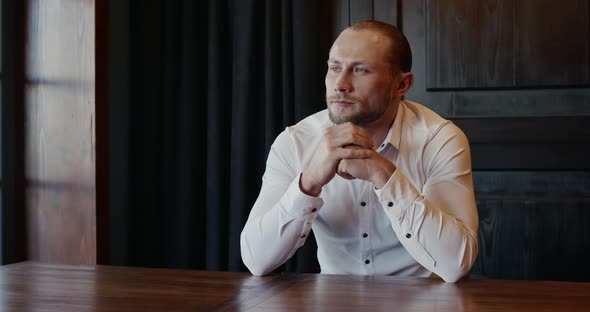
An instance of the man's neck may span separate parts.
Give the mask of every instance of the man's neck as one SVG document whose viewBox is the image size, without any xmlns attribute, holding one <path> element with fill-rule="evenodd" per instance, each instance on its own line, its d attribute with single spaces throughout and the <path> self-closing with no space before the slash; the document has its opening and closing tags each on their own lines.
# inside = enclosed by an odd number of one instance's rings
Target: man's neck
<svg viewBox="0 0 590 312">
<path fill-rule="evenodd" d="M 386 137 L 394 121 L 398 111 L 399 107 L 399 100 L 396 102 L 391 104 L 381 117 L 377 120 L 367 125 L 361 127 L 373 141 L 374 147 L 376 150 Z"/>
</svg>

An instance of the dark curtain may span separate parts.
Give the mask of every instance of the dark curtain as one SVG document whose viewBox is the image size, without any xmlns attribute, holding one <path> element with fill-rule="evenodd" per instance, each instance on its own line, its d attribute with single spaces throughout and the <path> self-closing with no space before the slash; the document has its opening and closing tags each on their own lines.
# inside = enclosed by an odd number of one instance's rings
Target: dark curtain
<svg viewBox="0 0 590 312">
<path fill-rule="evenodd" d="M 332 7 L 330 1 L 270 0 L 182 1 L 153 0 L 111 5 L 110 73 L 111 77 L 110 114 L 110 258 L 112 264 L 218 270 L 245 270 L 240 254 L 240 233 L 259 191 L 268 151 L 275 138 L 284 128 L 325 107 L 323 82 L 328 52 L 335 35 L 330 18 Z M 291 271 L 317 271 L 315 239 L 308 239 L 307 243 L 283 269 Z"/>
</svg>

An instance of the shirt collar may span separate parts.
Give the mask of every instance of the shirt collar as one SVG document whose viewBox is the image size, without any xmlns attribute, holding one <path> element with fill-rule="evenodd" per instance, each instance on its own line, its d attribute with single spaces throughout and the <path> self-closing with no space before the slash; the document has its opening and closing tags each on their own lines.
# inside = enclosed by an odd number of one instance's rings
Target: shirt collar
<svg viewBox="0 0 590 312">
<path fill-rule="evenodd" d="M 399 150 L 401 138 L 401 131 L 403 122 L 404 106 L 404 102 L 400 101 L 396 115 L 393 123 L 389 130 L 387 135 L 382 144 L 390 144 Z M 377 151 L 379 152 L 385 148 L 385 145 L 383 145 L 378 147 Z"/>
</svg>

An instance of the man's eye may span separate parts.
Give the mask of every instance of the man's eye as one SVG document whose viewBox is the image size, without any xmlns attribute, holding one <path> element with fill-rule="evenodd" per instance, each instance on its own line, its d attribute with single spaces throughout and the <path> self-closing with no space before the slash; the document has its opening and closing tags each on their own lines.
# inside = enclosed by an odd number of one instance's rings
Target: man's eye
<svg viewBox="0 0 590 312">
<path fill-rule="evenodd" d="M 368 70 L 365 68 L 360 67 L 356 67 L 354 70 L 355 73 L 368 73 Z"/>
<path fill-rule="evenodd" d="M 329 67 L 330 71 L 338 72 L 340 71 L 340 67 L 338 66 L 331 66 Z"/>
</svg>

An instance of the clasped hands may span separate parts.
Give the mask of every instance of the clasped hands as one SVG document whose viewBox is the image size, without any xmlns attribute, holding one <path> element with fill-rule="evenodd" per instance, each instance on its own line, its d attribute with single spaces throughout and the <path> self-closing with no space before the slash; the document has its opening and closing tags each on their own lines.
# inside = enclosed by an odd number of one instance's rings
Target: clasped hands
<svg viewBox="0 0 590 312">
<path fill-rule="evenodd" d="M 305 193 L 311 196 L 318 196 L 323 186 L 332 180 L 336 174 L 346 179 L 360 179 L 372 182 L 376 188 L 381 188 L 390 178 L 396 168 L 390 161 L 383 157 L 373 149 L 373 141 L 360 127 L 348 122 L 328 128 L 324 133 L 321 141 L 318 145 L 307 167 L 302 173 L 300 183 L 300 189 Z"/>
</svg>

